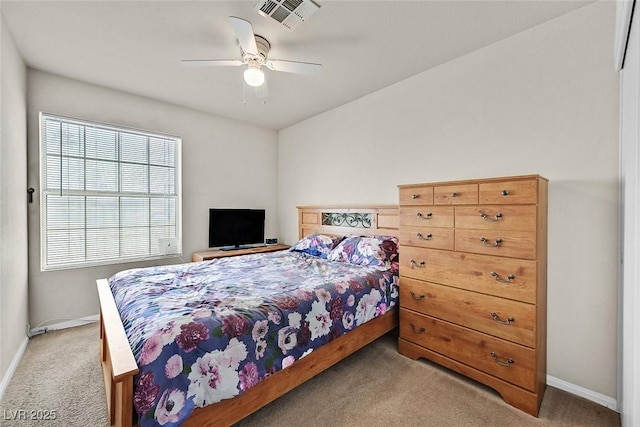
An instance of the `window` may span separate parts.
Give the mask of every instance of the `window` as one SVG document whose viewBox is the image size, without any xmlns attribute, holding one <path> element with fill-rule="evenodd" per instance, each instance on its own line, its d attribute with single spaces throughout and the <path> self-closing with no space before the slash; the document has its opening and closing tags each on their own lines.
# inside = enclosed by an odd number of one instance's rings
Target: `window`
<svg viewBox="0 0 640 427">
<path fill-rule="evenodd" d="M 181 142 L 180 138 L 55 116 L 41 113 L 40 117 L 41 139 L 41 270 L 50 270 L 153 259 L 181 252 L 181 196 L 180 173 Z"/>
</svg>

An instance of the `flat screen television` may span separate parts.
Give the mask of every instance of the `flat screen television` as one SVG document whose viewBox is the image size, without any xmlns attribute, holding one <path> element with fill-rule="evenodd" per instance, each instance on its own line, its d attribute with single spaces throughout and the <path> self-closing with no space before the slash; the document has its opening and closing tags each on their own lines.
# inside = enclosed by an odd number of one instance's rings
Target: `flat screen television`
<svg viewBox="0 0 640 427">
<path fill-rule="evenodd" d="M 265 216 L 265 209 L 231 209 L 211 208 L 209 211 L 209 248 L 234 249 L 255 246 L 259 244 L 264 244 Z"/>
</svg>

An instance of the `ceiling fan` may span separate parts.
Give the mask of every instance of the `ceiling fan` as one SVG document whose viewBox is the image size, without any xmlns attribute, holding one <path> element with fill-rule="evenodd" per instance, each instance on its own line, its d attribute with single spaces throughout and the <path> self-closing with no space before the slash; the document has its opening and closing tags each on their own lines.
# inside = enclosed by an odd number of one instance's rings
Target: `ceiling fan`
<svg viewBox="0 0 640 427">
<path fill-rule="evenodd" d="M 240 18 L 231 16 L 230 21 L 235 30 L 241 53 L 241 59 L 209 59 L 181 60 L 182 64 L 188 66 L 246 66 L 244 73 L 244 80 L 247 85 L 256 88 L 256 95 L 260 98 L 266 98 L 266 85 L 264 72 L 261 67 L 266 66 L 269 70 L 312 75 L 319 75 L 322 71 L 322 64 L 272 59 L 268 59 L 268 55 L 271 45 L 264 37 L 254 34 L 252 26 L 250 22 Z"/>
</svg>

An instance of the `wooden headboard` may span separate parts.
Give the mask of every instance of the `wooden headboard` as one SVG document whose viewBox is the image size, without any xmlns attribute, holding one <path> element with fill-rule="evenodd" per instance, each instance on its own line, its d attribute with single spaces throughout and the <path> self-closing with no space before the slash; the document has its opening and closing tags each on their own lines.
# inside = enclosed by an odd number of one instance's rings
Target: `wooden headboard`
<svg viewBox="0 0 640 427">
<path fill-rule="evenodd" d="M 388 205 L 384 206 L 337 207 L 333 206 L 298 206 L 298 230 L 299 238 L 315 233 L 337 236 L 348 235 L 388 235 L 398 237 L 399 217 L 399 210 L 397 206 Z"/>
</svg>

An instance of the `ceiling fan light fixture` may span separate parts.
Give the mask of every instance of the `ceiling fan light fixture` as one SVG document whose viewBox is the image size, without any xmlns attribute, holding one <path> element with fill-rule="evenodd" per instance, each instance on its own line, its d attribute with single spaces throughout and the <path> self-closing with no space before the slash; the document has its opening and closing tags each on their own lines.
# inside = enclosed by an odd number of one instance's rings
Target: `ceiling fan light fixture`
<svg viewBox="0 0 640 427">
<path fill-rule="evenodd" d="M 255 66 L 249 65 L 244 72 L 244 81 L 250 86 L 254 87 L 258 87 L 264 84 L 265 78 L 264 73 L 259 67 Z"/>
</svg>

